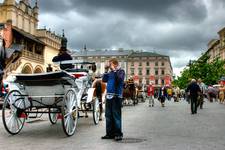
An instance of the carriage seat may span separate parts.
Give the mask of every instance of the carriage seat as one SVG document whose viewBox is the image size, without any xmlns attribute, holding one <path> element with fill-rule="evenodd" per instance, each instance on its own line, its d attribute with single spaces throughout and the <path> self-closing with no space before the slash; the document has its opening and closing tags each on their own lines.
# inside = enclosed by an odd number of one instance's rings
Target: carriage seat
<svg viewBox="0 0 225 150">
<path fill-rule="evenodd" d="M 79 68 L 81 69 L 66 69 L 67 72 L 84 72 L 88 73 L 89 71 L 86 69 L 85 69 Z"/>
<path fill-rule="evenodd" d="M 76 79 L 77 78 L 83 77 L 88 75 L 88 70 L 86 69 L 67 69 L 66 71 L 73 75 Z"/>
</svg>

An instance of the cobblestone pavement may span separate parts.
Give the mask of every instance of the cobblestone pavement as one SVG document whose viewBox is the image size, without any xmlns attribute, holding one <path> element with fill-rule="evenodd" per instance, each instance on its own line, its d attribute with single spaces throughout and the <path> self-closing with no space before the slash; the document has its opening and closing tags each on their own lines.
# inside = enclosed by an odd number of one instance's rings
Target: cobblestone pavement
<svg viewBox="0 0 225 150">
<path fill-rule="evenodd" d="M 198 115 L 190 115 L 190 107 L 187 103 L 183 101 L 176 103 L 167 101 L 165 108 L 160 107 L 159 103 L 157 102 L 155 107 L 152 108 L 148 107 L 147 103 L 141 103 L 136 106 L 125 106 L 123 109 L 123 124 L 124 140 L 121 142 L 116 142 L 112 140 L 101 140 L 101 136 L 105 135 L 105 120 L 95 127 L 91 114 L 90 113 L 89 118 L 81 118 L 78 123 L 77 130 L 74 136 L 70 137 L 66 137 L 61 126 L 61 122 L 59 122 L 55 125 L 51 125 L 46 116 L 42 118 L 43 119 L 32 123 L 26 123 L 22 131 L 18 135 L 12 136 L 7 133 L 4 128 L 0 118 L 0 149 L 3 150 L 43 150 L 59 150 L 63 149 L 67 150 L 84 150 L 88 149 L 95 150 L 141 150 L 145 149 L 148 150 L 219 150 L 225 150 L 225 105 L 216 103 L 206 103 L 204 109 L 198 111 Z"/>
</svg>

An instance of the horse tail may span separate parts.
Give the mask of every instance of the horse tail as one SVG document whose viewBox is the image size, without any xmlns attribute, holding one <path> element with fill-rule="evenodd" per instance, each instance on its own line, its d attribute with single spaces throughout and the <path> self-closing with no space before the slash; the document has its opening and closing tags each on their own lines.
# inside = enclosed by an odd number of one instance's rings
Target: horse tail
<svg viewBox="0 0 225 150">
<path fill-rule="evenodd" d="M 102 90 L 101 83 L 102 82 L 98 81 L 96 83 L 96 96 L 99 98 L 103 97 L 102 96 Z"/>
<path fill-rule="evenodd" d="M 0 46 L 0 68 L 2 71 L 5 67 L 6 52 L 5 47 L 5 43 L 4 39 L 0 39 L 0 43 L 1 41 Z"/>
</svg>

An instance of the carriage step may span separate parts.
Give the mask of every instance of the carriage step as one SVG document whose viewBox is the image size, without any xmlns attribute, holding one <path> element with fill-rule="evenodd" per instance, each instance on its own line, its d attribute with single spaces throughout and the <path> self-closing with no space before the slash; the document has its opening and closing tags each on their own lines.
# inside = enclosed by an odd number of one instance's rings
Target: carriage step
<svg viewBox="0 0 225 150">
<path fill-rule="evenodd" d="M 25 123 L 33 124 L 31 123 L 37 123 L 42 122 L 47 120 L 40 119 L 36 119 L 34 120 L 30 120 Z"/>
<path fill-rule="evenodd" d="M 33 118 L 37 118 L 37 116 L 31 116 L 27 117 L 32 119 Z"/>
<path fill-rule="evenodd" d="M 80 116 L 79 114 L 79 118 L 85 118 L 83 117 L 88 118 L 88 116 L 82 116 L 84 115 Z"/>
</svg>

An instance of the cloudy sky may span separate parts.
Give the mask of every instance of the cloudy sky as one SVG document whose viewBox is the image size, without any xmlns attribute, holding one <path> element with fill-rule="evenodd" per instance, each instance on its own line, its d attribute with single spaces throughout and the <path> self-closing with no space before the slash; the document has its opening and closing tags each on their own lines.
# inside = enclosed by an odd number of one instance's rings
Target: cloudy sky
<svg viewBox="0 0 225 150">
<path fill-rule="evenodd" d="M 207 48 L 207 43 L 214 38 L 219 38 L 217 33 L 221 28 L 225 27 L 225 0 L 39 0 L 40 10 L 39 21 L 40 19 L 39 27 L 42 28 L 45 26 L 60 34 L 62 29 L 64 29 L 68 40 L 68 45 L 70 49 L 77 50 L 82 49 L 84 44 L 86 44 L 88 49 L 115 49 L 119 48 L 152 51 L 170 56 L 173 68 L 176 75 L 187 64 L 189 60 L 198 58 Z"/>
</svg>

